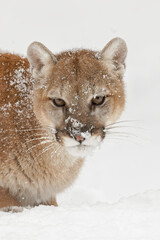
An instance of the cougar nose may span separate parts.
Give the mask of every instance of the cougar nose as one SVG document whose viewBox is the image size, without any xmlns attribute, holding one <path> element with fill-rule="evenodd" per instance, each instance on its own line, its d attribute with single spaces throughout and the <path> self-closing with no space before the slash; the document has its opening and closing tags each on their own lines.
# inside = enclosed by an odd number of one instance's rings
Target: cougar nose
<svg viewBox="0 0 160 240">
<path fill-rule="evenodd" d="M 76 135 L 78 134 L 74 135 L 76 141 L 77 141 L 81 143 L 86 139 L 80 135 Z"/>
</svg>

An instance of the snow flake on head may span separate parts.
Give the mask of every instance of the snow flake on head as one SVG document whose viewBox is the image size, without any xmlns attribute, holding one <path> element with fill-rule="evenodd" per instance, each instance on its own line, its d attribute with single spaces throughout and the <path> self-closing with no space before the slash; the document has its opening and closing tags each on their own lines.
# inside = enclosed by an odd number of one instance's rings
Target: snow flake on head
<svg viewBox="0 0 160 240">
<path fill-rule="evenodd" d="M 10 101 L 8 104 L 4 104 L 4 105 L 0 107 L 0 110 L 4 112 L 5 114 L 5 112 L 8 113 L 5 111 L 10 110 L 11 110 L 12 105 L 11 105 Z"/>
<path fill-rule="evenodd" d="M 73 114 L 76 112 L 76 109 L 72 108 L 69 108 L 68 111 Z"/>
<path fill-rule="evenodd" d="M 72 55 L 71 51 L 66 52 L 69 54 L 67 55 L 71 57 Z"/>
<path fill-rule="evenodd" d="M 91 89 L 92 88 L 87 88 L 89 87 L 85 88 L 83 85 L 83 90 L 82 91 L 83 95 L 88 95 L 88 94 Z"/>
<path fill-rule="evenodd" d="M 95 58 L 99 60 L 100 58 L 101 60 L 101 53 L 100 52 L 96 52 L 95 54 Z"/>
<path fill-rule="evenodd" d="M 10 83 L 9 81 L 10 86 L 14 86 L 19 92 L 23 94 L 28 92 L 29 88 L 28 90 L 28 84 L 29 80 L 31 83 L 31 79 L 30 79 L 26 76 L 26 72 L 29 73 L 30 73 L 30 69 L 25 69 L 25 67 L 23 67 L 23 63 L 22 61 L 22 66 L 17 66 L 17 69 L 13 72 L 15 73 L 10 73 Z"/>
<path fill-rule="evenodd" d="M 103 74 L 103 79 L 107 79 L 109 77 L 105 74 Z"/>
<path fill-rule="evenodd" d="M 77 94 L 75 94 L 75 99 L 78 100 L 79 99 L 79 95 Z"/>
<path fill-rule="evenodd" d="M 81 132 L 81 136 L 86 139 L 90 138 L 91 137 L 91 133 L 88 131 L 84 132 Z"/>
<path fill-rule="evenodd" d="M 69 112 L 72 113 L 72 114 L 76 112 L 78 104 L 79 96 L 78 94 L 75 94 L 73 98 L 71 103 L 71 107 L 69 108 Z"/>
<path fill-rule="evenodd" d="M 16 69 L 14 72 L 14 74 L 11 81 L 10 82 L 11 87 L 12 85 L 16 85 L 15 86 L 20 92 L 25 93 L 27 89 L 26 88 L 26 84 L 28 79 L 25 79 L 23 75 L 24 69 L 22 68 L 18 68 L 20 69 Z"/>
<path fill-rule="evenodd" d="M 84 126 L 84 124 L 83 124 L 78 120 L 69 116 L 65 121 L 65 124 L 68 124 L 70 121 L 72 123 L 72 127 L 75 128 L 80 128 Z"/>
</svg>

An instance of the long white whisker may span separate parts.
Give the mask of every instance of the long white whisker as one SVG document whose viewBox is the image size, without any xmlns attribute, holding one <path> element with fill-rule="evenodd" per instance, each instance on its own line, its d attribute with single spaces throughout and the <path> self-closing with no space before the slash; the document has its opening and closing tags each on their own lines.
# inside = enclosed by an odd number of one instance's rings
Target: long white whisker
<svg viewBox="0 0 160 240">
<path fill-rule="evenodd" d="M 41 131 L 46 131 L 48 129 L 42 128 L 34 128 L 32 129 L 15 129 L 15 132 L 19 132 L 32 131 L 36 131 L 39 130 L 37 131 L 43 130 Z M 13 131 L 14 131 L 14 130 L 13 129 Z"/>
<path fill-rule="evenodd" d="M 129 137 L 133 137 L 138 138 L 140 137 L 132 133 L 124 132 L 108 132 L 110 131 L 106 132 L 106 135 L 112 135 L 116 136 Z"/>
<path fill-rule="evenodd" d="M 112 127 L 106 127 L 103 131 L 105 132 L 109 130 L 115 129 L 119 128 L 117 129 L 121 128 L 125 128 L 129 129 L 127 128 L 140 129 L 144 129 L 144 128 L 137 126 L 112 126 L 114 127 L 110 126 Z"/>
<path fill-rule="evenodd" d="M 143 128 L 135 126 L 136 127 L 132 126 L 114 126 L 112 127 L 111 125 L 111 127 L 104 129 L 105 134 L 106 132 L 106 136 L 108 135 L 112 135 L 121 137 L 125 138 L 124 137 L 128 138 L 130 137 L 137 138 L 135 139 L 141 141 L 139 142 L 144 142 L 145 139 L 141 136 L 139 136 L 133 133 L 132 132 L 125 131 L 121 131 L 122 130 L 120 129 L 124 130 L 122 129 L 127 128 L 127 130 L 129 129 L 129 131 L 131 130 L 129 128 L 140 129 L 144 129 Z M 120 131 L 116 131 L 114 130 L 118 130 L 116 129 L 120 130 Z"/>
<path fill-rule="evenodd" d="M 112 140 L 121 141 L 128 142 L 128 139 L 118 137 L 114 138 L 114 137 L 109 138 L 111 137 L 107 138 L 107 142 L 108 140 Z M 136 144 L 138 143 L 132 140 L 129 140 L 129 142 Z"/>
<path fill-rule="evenodd" d="M 52 157 L 53 157 L 53 153 L 57 153 L 61 146 L 58 146 L 56 150 L 52 151 L 51 156 Z"/>
<path fill-rule="evenodd" d="M 36 138 L 27 140 L 25 143 L 28 143 L 36 140 L 40 140 L 44 139 L 53 140 L 53 138 L 49 137 L 42 137 L 40 138 Z"/>
<path fill-rule="evenodd" d="M 43 149 L 42 151 L 37 157 L 41 156 L 41 155 L 51 149 L 55 144 L 56 143 L 53 143 Z"/>
<path fill-rule="evenodd" d="M 48 127 L 38 128 L 25 129 L 21 129 L 9 130 L 10 131 L 19 132 L 32 131 L 45 131 L 49 129 L 56 133 L 57 132 L 56 129 L 55 129 L 52 127 L 46 126 Z"/>
<path fill-rule="evenodd" d="M 44 153 L 48 150 L 53 146 L 56 144 L 54 143 L 51 144 L 47 147 L 44 149 L 43 149 L 42 153 Z"/>
<path fill-rule="evenodd" d="M 44 140 L 46 141 L 42 141 L 39 143 L 34 145 L 28 149 L 27 148 L 27 152 L 36 147 L 40 145 L 52 142 L 51 140 Z"/>
<path fill-rule="evenodd" d="M 128 123 L 132 122 L 130 123 L 135 122 L 140 122 L 136 120 L 122 120 L 120 121 L 114 122 L 107 125 L 106 127 L 111 126 L 118 124 L 124 123 Z"/>
<path fill-rule="evenodd" d="M 35 133 L 31 135 L 28 137 L 40 136 L 44 137 L 42 136 L 46 137 L 44 136 L 49 136 L 49 134 L 47 133 Z"/>
</svg>

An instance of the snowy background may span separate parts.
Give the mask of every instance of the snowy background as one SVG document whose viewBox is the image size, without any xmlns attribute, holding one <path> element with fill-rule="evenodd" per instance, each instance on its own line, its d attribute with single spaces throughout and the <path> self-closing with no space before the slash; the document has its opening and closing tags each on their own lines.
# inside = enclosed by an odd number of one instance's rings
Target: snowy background
<svg viewBox="0 0 160 240">
<path fill-rule="evenodd" d="M 21 239 L 33 240 L 50 239 L 80 239 L 137 240 L 160 240 L 160 156 L 159 152 L 160 144 L 160 67 L 160 0 L 136 0 L 132 1 L 122 0 L 83 0 L 79 1 L 71 0 L 52 0 L 38 1 L 6 0 L 1 2 L 0 21 L 0 49 L 25 55 L 28 45 L 33 41 L 40 41 L 55 53 L 64 50 L 74 48 L 86 48 L 101 50 L 109 40 L 117 36 L 126 40 L 128 46 L 127 69 L 125 76 L 127 99 L 126 109 L 121 119 L 129 122 L 121 122 L 117 130 L 122 132 L 110 139 L 106 140 L 102 147 L 92 156 L 87 159 L 79 177 L 72 187 L 58 197 L 59 208 L 41 206 L 16 214 L 0 212 L 0 240 Z"/>
</svg>

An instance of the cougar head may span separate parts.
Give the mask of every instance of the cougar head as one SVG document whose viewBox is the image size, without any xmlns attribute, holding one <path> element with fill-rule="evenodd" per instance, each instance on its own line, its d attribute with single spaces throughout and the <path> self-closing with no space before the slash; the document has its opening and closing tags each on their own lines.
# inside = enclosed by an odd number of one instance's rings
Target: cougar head
<svg viewBox="0 0 160 240">
<path fill-rule="evenodd" d="M 127 48 L 123 39 L 115 38 L 106 45 L 102 51 L 98 52 L 87 50 L 76 50 L 64 52 L 54 56 L 45 46 L 38 42 L 33 42 L 28 49 L 28 59 L 32 68 L 32 74 L 35 82 L 34 99 L 34 111 L 37 118 L 42 126 L 48 126 L 55 129 L 55 134 L 56 140 L 62 145 L 73 155 L 83 156 L 102 142 L 106 135 L 104 130 L 108 124 L 115 122 L 121 114 L 124 108 L 125 98 L 124 91 L 123 76 L 125 69 L 125 60 L 127 53 Z"/>
</svg>

